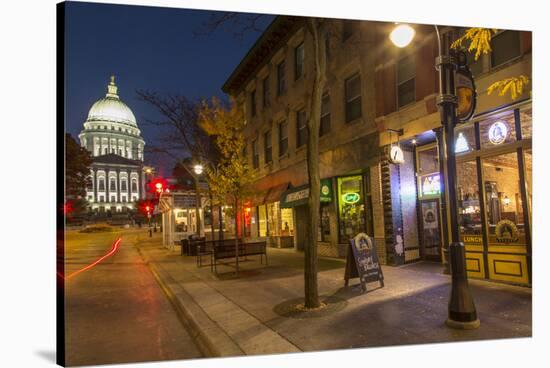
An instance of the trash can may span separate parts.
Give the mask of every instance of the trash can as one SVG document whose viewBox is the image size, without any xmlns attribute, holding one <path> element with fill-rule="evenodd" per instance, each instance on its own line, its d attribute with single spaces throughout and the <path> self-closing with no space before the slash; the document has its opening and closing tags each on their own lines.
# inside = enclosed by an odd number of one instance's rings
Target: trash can
<svg viewBox="0 0 550 368">
<path fill-rule="evenodd" d="M 189 240 L 187 239 L 181 239 L 181 255 L 189 255 Z"/>
</svg>

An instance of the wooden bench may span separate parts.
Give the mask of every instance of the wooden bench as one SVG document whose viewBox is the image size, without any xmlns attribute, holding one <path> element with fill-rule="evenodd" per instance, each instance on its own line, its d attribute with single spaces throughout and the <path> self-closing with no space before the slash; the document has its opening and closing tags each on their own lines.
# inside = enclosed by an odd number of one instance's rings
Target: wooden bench
<svg viewBox="0 0 550 368">
<path fill-rule="evenodd" d="M 213 266 L 213 270 L 217 275 L 217 268 L 218 260 L 225 259 L 236 258 L 236 251 L 235 240 L 231 238 L 231 241 L 223 242 L 215 245 L 212 249 L 211 258 L 211 270 Z M 249 256 L 260 255 L 261 263 L 264 264 L 263 260 L 265 256 L 265 264 L 267 265 L 266 241 L 261 242 L 239 243 L 238 253 L 239 257 L 245 257 Z"/>
</svg>

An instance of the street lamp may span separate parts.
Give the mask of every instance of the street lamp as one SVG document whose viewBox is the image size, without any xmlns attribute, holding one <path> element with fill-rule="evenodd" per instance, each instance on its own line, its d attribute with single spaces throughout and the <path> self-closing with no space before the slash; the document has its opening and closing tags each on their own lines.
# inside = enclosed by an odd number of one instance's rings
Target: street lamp
<svg viewBox="0 0 550 368">
<path fill-rule="evenodd" d="M 194 165 L 193 169 L 195 173 L 195 174 L 200 175 L 203 173 L 203 166 L 201 164 L 197 164 L 195 165 Z"/>
<path fill-rule="evenodd" d="M 466 270 L 465 253 L 464 243 L 460 242 L 458 216 L 458 208 L 456 192 L 456 159 L 454 145 L 454 129 L 456 118 L 457 97 L 455 93 L 455 87 L 454 74 L 457 68 L 457 62 L 455 57 L 442 54 L 442 43 L 438 27 L 434 25 L 438 43 L 438 55 L 435 61 L 439 79 L 439 94 L 436 101 L 440 114 L 441 123 L 445 131 L 445 150 L 447 166 L 448 184 L 447 188 L 449 201 L 451 233 L 451 244 L 449 245 L 450 261 L 452 277 L 451 294 L 448 306 L 448 318 L 446 322 L 448 327 L 462 329 L 473 329 L 478 328 L 480 324 L 473 299 L 469 288 Z M 396 46 L 401 48 L 407 46 L 413 39 L 415 33 L 411 26 L 403 24 L 397 26 L 390 34 L 390 39 Z"/>
<path fill-rule="evenodd" d="M 407 46 L 413 39 L 415 35 L 415 30 L 410 26 L 406 24 L 401 24 L 396 26 L 390 34 L 390 39 L 397 47 L 402 48 Z"/>
</svg>

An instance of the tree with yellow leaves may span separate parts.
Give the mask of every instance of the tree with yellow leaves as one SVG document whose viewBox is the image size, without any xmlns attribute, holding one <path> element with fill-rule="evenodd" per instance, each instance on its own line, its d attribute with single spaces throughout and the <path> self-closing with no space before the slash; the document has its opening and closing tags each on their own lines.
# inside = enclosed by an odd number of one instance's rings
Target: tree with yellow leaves
<svg viewBox="0 0 550 368">
<path fill-rule="evenodd" d="M 236 269 L 238 273 L 239 262 L 238 245 L 239 223 L 243 226 L 243 199 L 248 193 L 248 189 L 254 178 L 244 154 L 246 144 L 243 132 L 246 123 L 242 107 L 232 100 L 228 108 L 220 100 L 214 96 L 211 101 L 202 101 L 199 113 L 199 125 L 208 135 L 213 137 L 220 154 L 219 161 L 214 168 L 207 168 L 207 178 L 213 197 L 220 203 L 231 203 L 232 209 L 229 213 L 235 216 L 235 225 Z"/>
<path fill-rule="evenodd" d="M 469 42 L 467 50 L 474 53 L 474 60 L 478 60 L 481 55 L 491 52 L 491 37 L 497 33 L 497 29 L 475 28 L 469 28 L 462 36 L 452 43 L 451 48 L 456 49 L 464 48 L 463 44 Z M 521 96 L 524 88 L 530 81 L 528 77 L 521 74 L 520 76 L 508 78 L 496 82 L 490 85 L 487 90 L 488 95 L 498 91 L 498 96 L 503 96 L 507 93 L 510 93 L 512 100 L 514 100 Z"/>
</svg>

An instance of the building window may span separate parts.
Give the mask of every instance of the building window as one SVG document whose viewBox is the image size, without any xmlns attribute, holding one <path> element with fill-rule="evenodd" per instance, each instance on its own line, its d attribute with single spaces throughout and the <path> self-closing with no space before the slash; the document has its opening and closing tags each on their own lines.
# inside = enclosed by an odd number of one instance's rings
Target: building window
<svg viewBox="0 0 550 368">
<path fill-rule="evenodd" d="M 265 107 L 269 106 L 270 99 L 269 82 L 269 76 L 268 76 L 264 78 L 262 83 L 263 91 L 263 107 Z"/>
<path fill-rule="evenodd" d="M 127 191 L 127 183 L 126 179 L 123 179 L 121 182 L 121 190 L 123 191 Z"/>
<path fill-rule="evenodd" d="M 93 191 L 94 184 L 92 178 L 93 180 L 93 176 L 90 176 L 86 184 L 86 189 L 89 191 Z"/>
<path fill-rule="evenodd" d="M 361 84 L 360 75 L 356 74 L 345 81 L 345 92 L 346 108 L 345 112 L 346 116 L 346 122 L 350 122 L 361 117 Z"/>
<path fill-rule="evenodd" d="M 137 180 L 133 179 L 131 185 L 131 191 L 135 193 L 136 191 L 137 193 Z"/>
<path fill-rule="evenodd" d="M 415 101 L 415 72 L 416 64 L 413 55 L 401 59 L 397 64 L 397 102 L 398 108 L 400 108 L 411 103 Z"/>
<path fill-rule="evenodd" d="M 326 242 L 330 241 L 330 217 L 329 215 L 330 203 L 322 202 L 324 203 L 320 203 L 320 214 L 319 218 L 318 237 L 318 241 Z"/>
<path fill-rule="evenodd" d="M 295 74 L 294 75 L 296 80 L 302 77 L 304 73 L 304 45 L 302 42 L 300 45 L 295 48 L 294 53 Z"/>
<path fill-rule="evenodd" d="M 505 63 L 520 56 L 521 52 L 520 45 L 520 33 L 517 31 L 504 31 L 493 37 L 492 36 L 491 45 L 492 50 L 491 55 L 491 67 L 496 67 Z"/>
<path fill-rule="evenodd" d="M 256 92 L 254 89 L 251 93 L 250 91 L 250 99 L 251 111 L 251 115 L 254 117 L 256 114 Z"/>
<path fill-rule="evenodd" d="M 270 163 L 272 160 L 272 147 L 271 130 L 270 130 L 264 133 L 264 155 L 265 163 Z"/>
<path fill-rule="evenodd" d="M 277 95 L 279 96 L 285 93 L 286 89 L 285 67 L 285 62 L 283 61 L 277 65 Z"/>
<path fill-rule="evenodd" d="M 258 145 L 258 141 L 257 139 L 252 142 L 253 158 L 253 168 L 255 168 L 255 169 L 259 167 L 259 154 Z"/>
<path fill-rule="evenodd" d="M 105 203 L 105 197 L 103 196 L 99 196 L 99 202 L 103 203 L 104 201 Z"/>
<path fill-rule="evenodd" d="M 322 136 L 326 134 L 330 131 L 330 98 L 328 94 L 325 94 L 322 98 L 321 109 L 320 130 L 319 135 Z"/>
<path fill-rule="evenodd" d="M 127 201 L 127 197 L 125 196 L 122 197 L 122 202 L 126 203 Z"/>
<path fill-rule="evenodd" d="M 524 219 L 523 206 L 520 185 L 518 155 L 516 152 L 508 153 L 482 159 L 482 166 L 485 194 L 485 206 L 488 229 L 488 238 L 489 246 L 516 245 L 526 246 L 526 240 L 525 234 L 526 230 Z"/>
<path fill-rule="evenodd" d="M 112 191 L 116 190 L 116 182 L 114 178 L 111 178 L 110 181 L 110 189 L 108 190 Z"/>
<path fill-rule="evenodd" d="M 105 179 L 103 178 L 99 178 L 98 190 L 100 191 L 104 191 L 105 189 Z"/>
<path fill-rule="evenodd" d="M 281 208 L 281 236 L 293 236 L 294 234 L 293 217 L 293 209 L 291 208 Z"/>
<path fill-rule="evenodd" d="M 266 205 L 262 205 L 258 206 L 258 235 L 261 237 L 265 237 L 267 234 L 267 214 Z"/>
<path fill-rule="evenodd" d="M 110 199 L 111 202 L 116 202 L 115 196 L 111 196 Z"/>
<path fill-rule="evenodd" d="M 348 177 L 338 178 L 339 229 L 340 243 L 346 243 L 357 234 L 366 230 L 365 203 L 363 181 L 363 176 L 352 176 Z"/>
<path fill-rule="evenodd" d="M 303 146 L 306 142 L 307 138 L 307 127 L 305 110 L 301 110 L 296 113 L 296 125 L 297 129 L 296 142 L 296 148 Z"/>
<path fill-rule="evenodd" d="M 279 123 L 279 156 L 281 156 L 287 153 L 288 149 L 288 124 L 286 120 Z"/>
</svg>

